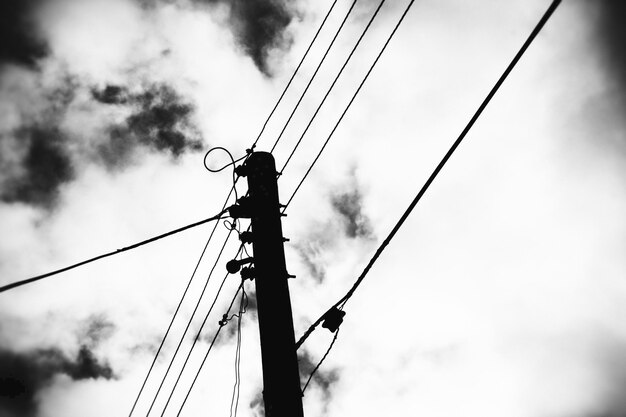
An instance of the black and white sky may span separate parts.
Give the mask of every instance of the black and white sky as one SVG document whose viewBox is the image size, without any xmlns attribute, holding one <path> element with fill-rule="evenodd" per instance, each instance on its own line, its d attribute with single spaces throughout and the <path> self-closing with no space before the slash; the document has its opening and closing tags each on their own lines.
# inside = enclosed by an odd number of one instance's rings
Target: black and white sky
<svg viewBox="0 0 626 417">
<path fill-rule="evenodd" d="M 626 415 L 626 107 L 626 7 L 621 0 L 564 0 L 553 16 L 349 303 L 339 339 L 303 398 L 306 416 L 381 415 L 555 417 L 612 417 Z M 226 147 L 238 158 L 250 147 L 333 1 L 327 0 L 6 0 L 0 2 L 0 285 L 43 273 L 211 216 L 220 210 L 232 183 L 231 173 L 205 171 L 202 157 L 212 146 Z M 283 219 L 289 272 L 296 337 L 348 289 L 550 4 L 548 0 L 417 0 Z M 213 226 L 206 225 L 138 249 L 0 295 L 0 417 L 126 416 Z M 315 120 L 278 183 L 283 201 L 292 193 L 409 1 L 388 0 Z M 359 0 L 273 154 L 281 167 L 379 1 Z M 235 320 L 216 342 L 181 416 L 228 414 L 235 377 Z M 259 142 L 256 149 L 269 151 L 352 1 L 340 0 Z M 145 415 L 228 230 L 220 225 L 204 256 L 180 314 L 134 415 Z M 240 416 L 262 416 L 260 353 L 252 283 L 248 283 L 250 306 L 243 318 Z M 222 315 L 239 284 L 237 275 L 228 279 L 165 416 L 176 414 Z M 239 244 L 231 238 L 181 349 L 186 353 Z M 301 372 L 310 373 L 334 336 L 321 328 L 301 348 Z M 151 415 L 160 415 L 174 380 L 168 379 Z M 216 151 L 206 162 L 216 168 L 228 160 Z"/>
</svg>

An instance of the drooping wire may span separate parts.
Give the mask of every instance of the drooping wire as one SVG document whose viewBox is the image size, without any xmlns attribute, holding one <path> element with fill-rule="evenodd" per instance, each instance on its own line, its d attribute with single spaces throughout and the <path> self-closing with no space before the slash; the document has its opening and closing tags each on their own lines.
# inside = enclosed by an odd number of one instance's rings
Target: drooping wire
<svg viewBox="0 0 626 417">
<path fill-rule="evenodd" d="M 235 382 L 233 386 L 233 393 L 231 398 L 230 417 L 236 417 L 237 413 L 240 395 L 241 375 L 240 369 L 241 365 L 241 356 L 242 334 L 241 330 L 242 326 L 242 319 L 247 310 L 248 298 L 245 289 L 244 281 L 242 279 L 242 292 L 238 317 L 237 326 L 237 336 L 235 358 Z"/>
<path fill-rule="evenodd" d="M 96 261 L 108 257 L 122 253 L 159 240 L 212 221 L 218 220 L 222 218 L 226 211 L 222 210 L 218 215 L 190 224 L 145 240 L 126 247 L 97 256 L 77 263 L 63 268 L 40 275 L 30 278 L 8 284 L 0 287 L 0 293 L 53 276 Z"/>
<path fill-rule="evenodd" d="M 220 332 L 225 325 L 230 321 L 233 318 L 228 319 L 224 319 L 219 321 L 219 326 L 202 361 L 182 403 L 176 416 L 179 417 L 187 401 L 192 390 L 203 367 L 218 337 Z M 224 316 L 224 317 L 228 317 L 231 309 L 238 295 L 239 291 L 243 290 L 243 282 L 242 282 L 234 296 Z"/>
<path fill-rule="evenodd" d="M 375 10 L 361 34 L 333 81 L 331 85 L 327 90 L 322 100 L 316 109 L 309 121 L 280 171 L 278 175 L 281 176 L 302 141 L 308 130 L 318 114 L 326 100 L 335 86 L 338 80 L 351 59 L 362 40 L 370 28 L 373 22 L 376 18 L 385 1 L 386 0 L 381 0 L 378 6 Z"/>
<path fill-rule="evenodd" d="M 489 103 L 528 48 L 545 25 L 556 9 L 562 0 L 553 0 L 548 8 L 529 35 L 524 43 L 487 95 L 457 138 L 407 208 L 394 227 L 379 247 L 364 269 L 348 292 L 327 311 L 327 312 L 334 308 L 343 308 L 347 302 L 352 296 L 379 257 L 398 231 L 439 173 L 466 136 Z M 306 331 L 296 344 L 297 350 L 315 329 L 324 319 L 325 313 L 316 320 Z"/>
<path fill-rule="evenodd" d="M 232 233 L 232 230 L 230 230 L 218 254 L 217 258 L 212 267 L 208 275 L 202 290 L 199 296 L 193 311 L 188 321 L 183 333 L 171 358 L 165 373 L 162 378 L 160 383 L 147 412 L 146 417 L 149 415 L 163 386 L 183 342 L 188 331 L 191 326 L 194 317 L 200 305 L 210 281 L 210 279 L 225 248 Z M 216 300 L 219 293 L 218 293 L 215 298 Z"/>
<path fill-rule="evenodd" d="M 312 371 L 307 380 L 307 381 L 302 389 L 302 394 L 304 397 L 304 393 L 314 375 L 318 370 L 332 349 L 338 337 L 340 328 L 338 328 L 335 332 L 334 336 L 327 350 L 316 366 Z"/>
<path fill-rule="evenodd" d="M 354 8 L 358 0 L 353 0 L 353 1 L 345 16 L 321 59 L 313 74 L 309 80 L 305 88 L 301 94 L 298 100 L 271 149 L 270 154 L 274 151 L 279 142 L 303 99 L 321 67 L 335 42 L 338 36 L 342 30 L 347 20 Z"/>
</svg>

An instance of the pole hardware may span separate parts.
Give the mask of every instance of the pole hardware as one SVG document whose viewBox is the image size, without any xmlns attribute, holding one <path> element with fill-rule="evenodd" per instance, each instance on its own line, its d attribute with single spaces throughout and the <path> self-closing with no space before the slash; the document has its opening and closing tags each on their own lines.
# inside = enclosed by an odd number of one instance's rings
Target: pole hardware
<svg viewBox="0 0 626 417">
<path fill-rule="evenodd" d="M 344 316 L 346 315 L 346 312 L 338 309 L 338 308 L 334 306 L 323 315 L 324 320 L 321 327 L 326 328 L 333 333 L 337 331 L 340 325 L 342 324 Z"/>
<path fill-rule="evenodd" d="M 237 200 L 235 204 L 228 208 L 229 215 L 234 219 L 241 218 L 252 218 L 253 208 L 254 205 L 250 197 L 243 196 Z"/>
<path fill-rule="evenodd" d="M 249 244 L 253 243 L 253 233 L 249 231 L 244 231 L 239 234 L 239 239 L 242 243 L 246 243 Z"/>
<path fill-rule="evenodd" d="M 249 257 L 239 260 L 234 259 L 232 260 L 227 262 L 226 267 L 227 271 L 232 274 L 237 273 L 241 268 L 241 266 L 255 261 L 253 257 Z"/>
<path fill-rule="evenodd" d="M 240 274 L 243 280 L 248 280 L 246 279 L 253 280 L 256 276 L 256 271 L 254 267 L 243 267 L 241 270 Z"/>
</svg>

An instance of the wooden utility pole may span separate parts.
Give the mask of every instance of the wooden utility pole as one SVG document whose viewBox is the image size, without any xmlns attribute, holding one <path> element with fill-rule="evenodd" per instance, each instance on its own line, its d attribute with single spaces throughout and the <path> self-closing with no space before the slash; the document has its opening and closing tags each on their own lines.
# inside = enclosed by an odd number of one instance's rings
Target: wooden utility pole
<svg viewBox="0 0 626 417">
<path fill-rule="evenodd" d="M 286 269 L 277 182 L 277 174 L 273 156 L 266 152 L 253 152 L 244 164 L 249 188 L 249 206 L 251 217 L 251 223 L 257 303 L 262 359 L 265 413 L 266 417 L 303 417 L 302 397 L 295 343 L 292 313 L 288 284 L 289 275 Z"/>
</svg>

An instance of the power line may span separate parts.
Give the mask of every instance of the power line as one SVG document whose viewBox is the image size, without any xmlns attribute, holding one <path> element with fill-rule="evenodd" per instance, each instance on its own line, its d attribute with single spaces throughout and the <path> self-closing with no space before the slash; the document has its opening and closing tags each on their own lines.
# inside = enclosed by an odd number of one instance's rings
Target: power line
<svg viewBox="0 0 626 417">
<path fill-rule="evenodd" d="M 218 215 L 193 223 L 160 235 L 151 238 L 132 245 L 91 258 L 63 268 L 27 279 L 8 284 L 0 287 L 0 293 L 14 288 L 35 282 L 45 278 L 65 272 L 70 270 L 96 261 L 108 257 L 122 253 L 156 241 L 173 235 L 209 222 L 221 219 L 226 210 L 222 210 Z"/>
<path fill-rule="evenodd" d="M 173 396 L 173 394 L 179 382 L 195 347 L 200 338 L 203 329 L 211 313 L 219 295 L 230 273 L 226 273 L 224 277 L 219 288 L 215 298 L 206 315 L 198 331 L 197 332 L 191 347 L 187 355 L 179 373 L 175 382 L 171 390 L 163 410 L 161 414 L 161 417 L 163 416 Z M 238 252 L 241 251 L 241 246 L 240 249 Z"/>
<path fill-rule="evenodd" d="M 233 318 L 228 316 L 240 290 L 243 290 L 244 282 L 242 281 L 229 306 L 224 316 L 226 318 L 219 322 L 219 326 L 214 336 L 195 376 L 181 405 L 177 414 L 178 417 L 182 411 L 199 375 L 216 341 L 222 328 Z"/>
<path fill-rule="evenodd" d="M 331 308 L 338 308 L 342 309 L 354 293 L 383 251 L 396 234 L 446 163 L 466 136 L 505 80 L 561 2 L 561 0 L 554 0 L 534 28 L 524 43 L 495 84 L 489 92 L 458 137 L 444 156 L 403 214 L 389 234 L 381 244 L 351 288 L 339 301 L 334 304 Z M 296 344 L 296 349 L 299 348 L 317 326 L 324 320 L 325 313 L 314 322 Z M 414 0 L 408 5 L 412 4 Z"/>
<path fill-rule="evenodd" d="M 220 222 L 217 222 L 213 228 L 196 264 L 189 280 L 172 317 L 165 333 L 155 354 L 148 371 L 145 377 L 128 416 L 131 417 L 148 380 L 156 363 L 158 357 L 163 347 L 184 300 L 198 269 L 202 259 L 205 254 L 209 244 Z M 224 210 L 233 191 L 233 187 L 227 197 L 223 205 L 222 210 Z M 210 278 L 210 274 L 207 280 L 207 285 Z"/>
<path fill-rule="evenodd" d="M 268 123 L 278 106 L 302 65 L 311 48 L 318 36 L 326 22 L 334 7 L 338 0 L 334 0 L 332 4 L 315 34 L 308 46 L 298 65 L 294 71 L 291 77 L 274 106 L 272 110 L 266 119 L 262 127 L 262 128 L 250 149 L 254 150 L 258 142 Z"/>
<path fill-rule="evenodd" d="M 401 16 L 399 20 L 383 46 L 361 82 L 336 123 L 323 145 L 292 194 L 288 201 L 283 208 L 283 213 L 291 202 L 316 163 L 338 127 L 350 107 L 363 86 L 391 40 L 413 4 L 415 0 L 411 0 Z M 382 0 L 376 12 L 376 14 L 384 2 L 384 0 Z M 289 161 L 289 158 L 281 171 L 282 172 Z M 374 14 L 370 23 L 376 15 Z"/>
<path fill-rule="evenodd" d="M 307 381 L 302 389 L 302 394 L 304 397 L 304 393 L 314 375 L 321 366 L 324 361 L 325 360 L 332 349 L 338 337 L 339 333 L 339 327 L 335 332 L 334 336 L 326 352 L 312 371 L 307 380 Z"/>
<path fill-rule="evenodd" d="M 278 174 L 282 175 L 286 167 L 302 141 L 309 128 L 319 112 L 324 103 L 336 84 L 339 78 L 366 34 L 374 20 L 377 16 L 381 8 L 385 2 L 385 0 L 381 0 L 381 1 L 352 49 L 324 96 L 310 120 L 301 135 L 292 151 Z"/>
<path fill-rule="evenodd" d="M 358 0 L 353 0 L 351 5 L 324 54 L 314 72 L 300 96 L 299 100 L 298 100 L 286 122 L 276 140 L 270 151 L 271 154 L 274 151 L 282 136 L 293 117 L 295 113 L 322 65 L 330 51 L 333 45 L 344 26 L 347 20 L 354 8 Z"/>
<path fill-rule="evenodd" d="M 219 252 L 216 260 L 206 280 L 203 288 L 199 296 L 193 311 L 182 335 L 179 341 L 172 357 L 164 374 L 148 410 L 145 417 L 149 415 L 153 407 L 167 377 L 187 333 L 193 321 L 193 319 L 201 303 L 213 273 L 231 235 L 233 230 L 231 228 Z M 216 300 L 220 293 L 218 292 L 213 303 L 214 306 Z"/>
</svg>

